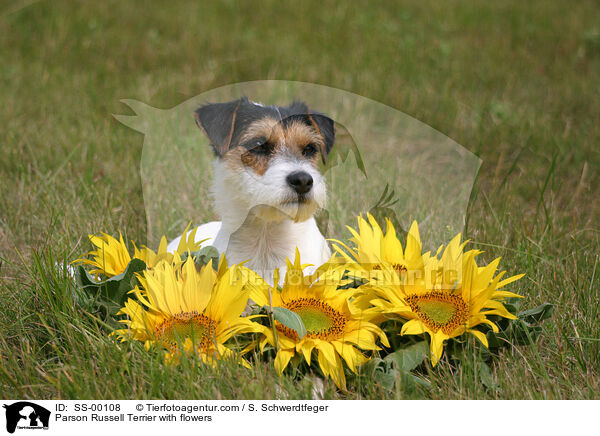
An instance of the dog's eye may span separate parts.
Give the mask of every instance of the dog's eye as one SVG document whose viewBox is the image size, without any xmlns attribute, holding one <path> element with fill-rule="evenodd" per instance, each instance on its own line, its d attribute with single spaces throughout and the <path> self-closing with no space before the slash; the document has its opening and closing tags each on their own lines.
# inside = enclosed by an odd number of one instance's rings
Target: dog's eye
<svg viewBox="0 0 600 436">
<path fill-rule="evenodd" d="M 305 147 L 304 148 L 302 151 L 303 156 L 307 157 L 311 157 L 315 155 L 317 151 L 317 147 L 314 144 L 310 144 Z"/>
<path fill-rule="evenodd" d="M 272 150 L 272 145 L 268 142 L 267 142 L 265 138 L 260 138 L 249 141 L 246 146 L 246 147 L 251 153 L 259 155 L 267 155 L 271 154 Z"/>
</svg>

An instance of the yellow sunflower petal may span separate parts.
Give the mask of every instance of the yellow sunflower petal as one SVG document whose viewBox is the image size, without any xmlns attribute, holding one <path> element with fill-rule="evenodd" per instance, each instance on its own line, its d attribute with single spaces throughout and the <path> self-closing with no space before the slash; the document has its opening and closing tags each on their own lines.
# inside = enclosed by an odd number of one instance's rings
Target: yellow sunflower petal
<svg viewBox="0 0 600 436">
<path fill-rule="evenodd" d="M 485 334 L 477 330 L 468 330 L 468 332 L 475 336 L 487 349 L 489 347 L 487 338 Z"/>
<path fill-rule="evenodd" d="M 275 368 L 279 375 L 281 375 L 289 363 L 290 360 L 295 354 L 294 350 L 290 350 L 280 349 L 277 354 L 274 363 Z"/>
<path fill-rule="evenodd" d="M 424 324 L 420 320 L 416 319 L 413 319 L 406 322 L 402 327 L 401 331 L 401 335 L 418 335 L 426 332 L 427 330 Z"/>
<path fill-rule="evenodd" d="M 520 274 L 513 276 L 503 280 L 498 283 L 498 288 L 499 288 L 503 287 L 520 279 L 526 275 L 524 274 Z"/>
<path fill-rule="evenodd" d="M 243 283 L 237 274 L 235 267 L 230 269 L 223 265 L 223 277 L 218 277 L 211 265 L 207 265 L 198 274 L 193 258 L 189 257 L 184 264 L 178 253 L 174 253 L 172 262 L 160 262 L 153 268 L 145 271 L 137 277 L 144 289 L 137 287 L 131 292 L 136 296 L 138 301 L 128 300 L 120 312 L 130 317 L 122 322 L 128 327 L 120 330 L 116 334 L 136 340 L 143 341 L 146 347 L 156 344 L 168 350 L 166 360 L 174 364 L 178 363 L 180 354 L 197 353 L 206 364 L 215 365 L 217 360 L 228 358 L 233 359 L 243 366 L 249 366 L 234 349 L 226 347 L 225 342 L 237 335 L 251 332 L 260 333 L 266 337 L 265 327 L 252 321 L 255 317 L 241 318 L 241 313 L 246 304 L 247 292 L 242 292 Z M 260 345 L 264 348 L 267 338 Z"/>
<path fill-rule="evenodd" d="M 443 353 L 443 347 L 445 339 L 448 337 L 441 332 L 437 332 L 430 336 L 431 340 L 430 345 L 430 351 L 431 351 L 430 355 L 433 366 L 436 366 L 441 357 Z"/>
</svg>

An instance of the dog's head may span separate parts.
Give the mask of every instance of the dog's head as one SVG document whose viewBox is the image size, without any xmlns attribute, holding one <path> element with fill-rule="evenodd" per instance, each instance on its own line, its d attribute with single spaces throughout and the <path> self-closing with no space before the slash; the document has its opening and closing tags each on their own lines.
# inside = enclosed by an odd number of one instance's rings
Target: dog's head
<svg viewBox="0 0 600 436">
<path fill-rule="evenodd" d="M 220 197 L 225 196 L 268 220 L 278 220 L 285 216 L 299 222 L 310 218 L 317 209 L 324 206 L 326 198 L 325 181 L 318 168 L 319 158 L 324 162 L 334 143 L 335 133 L 333 120 L 321 113 L 310 111 L 305 103 L 295 102 L 286 107 L 265 106 L 244 98 L 231 102 L 204 105 L 195 111 L 196 121 L 208 138 L 217 157 L 215 189 L 217 205 Z"/>
</svg>

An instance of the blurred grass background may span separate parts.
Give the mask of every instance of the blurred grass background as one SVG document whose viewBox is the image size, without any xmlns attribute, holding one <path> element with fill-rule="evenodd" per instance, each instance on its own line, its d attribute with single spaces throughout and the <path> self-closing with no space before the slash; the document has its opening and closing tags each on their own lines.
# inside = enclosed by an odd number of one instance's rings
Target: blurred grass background
<svg viewBox="0 0 600 436">
<path fill-rule="evenodd" d="M 311 398 L 310 386 L 275 377 L 265 361 L 249 371 L 229 367 L 219 374 L 206 368 L 175 371 L 148 357 L 140 347 L 107 339 L 100 327 L 71 306 L 68 280 L 52 272 L 54 261 L 70 260 L 88 249 L 87 233 L 123 231 L 126 238 L 145 241 L 146 224 L 139 169 L 143 136 L 117 122 L 110 114 L 128 112 L 118 100 L 132 97 L 159 108 L 169 108 L 204 91 L 234 82 L 268 79 L 305 81 L 347 90 L 387 104 L 432 126 L 478 155 L 484 161 L 469 206 L 466 235 L 485 251 L 487 260 L 503 255 L 503 268 L 528 275 L 515 286 L 531 306 L 548 300 L 557 306 L 553 319 L 544 323 L 544 334 L 537 347 L 512 348 L 495 363 L 492 376 L 499 389 L 491 390 L 476 381 L 476 367 L 444 365 L 426 375 L 433 387 L 422 392 L 388 391 L 377 385 L 359 386 L 343 398 L 598 398 L 600 357 L 599 178 L 600 158 L 600 7 L 596 1 L 468 2 L 378 2 L 338 3 L 324 0 L 317 2 L 131 2 L 1 1 L 0 13 L 0 385 L 7 398 L 276 398 Z M 325 386 L 327 398 L 341 397 L 330 384 Z"/>
</svg>

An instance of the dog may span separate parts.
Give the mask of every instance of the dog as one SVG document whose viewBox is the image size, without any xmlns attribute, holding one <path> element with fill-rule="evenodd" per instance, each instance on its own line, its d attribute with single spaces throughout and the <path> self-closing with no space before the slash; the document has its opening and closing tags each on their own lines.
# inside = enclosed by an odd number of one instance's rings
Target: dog
<svg viewBox="0 0 600 436">
<path fill-rule="evenodd" d="M 202 105 L 194 113 L 196 122 L 208 139 L 215 155 L 214 176 L 211 192 L 215 209 L 222 220 L 205 224 L 197 228 L 196 241 L 206 240 L 202 246 L 213 245 L 232 264 L 243 263 L 272 284 L 272 272 L 279 268 L 281 281 L 285 276 L 286 258 L 294 260 L 297 248 L 303 264 L 320 265 L 331 258 L 331 250 L 316 224 L 314 214 L 325 205 L 327 194 L 325 179 L 319 170 L 319 158 L 324 164 L 335 142 L 335 125 L 333 120 L 324 114 L 309 110 L 304 102 L 294 102 L 288 106 L 267 106 L 244 98 L 235 101 Z M 181 237 L 169 242 L 168 250 L 174 252 Z"/>
</svg>

